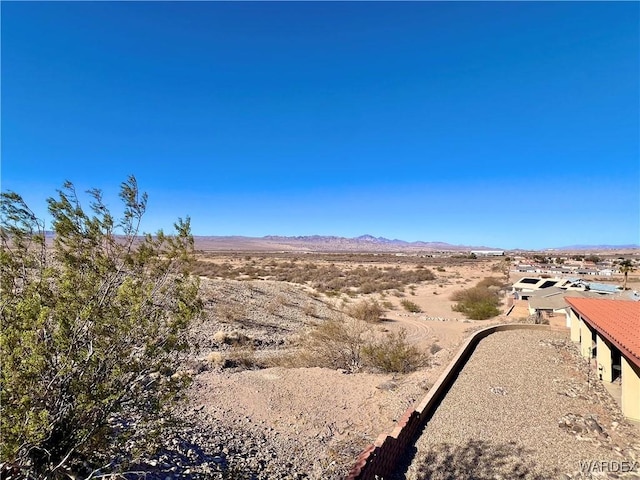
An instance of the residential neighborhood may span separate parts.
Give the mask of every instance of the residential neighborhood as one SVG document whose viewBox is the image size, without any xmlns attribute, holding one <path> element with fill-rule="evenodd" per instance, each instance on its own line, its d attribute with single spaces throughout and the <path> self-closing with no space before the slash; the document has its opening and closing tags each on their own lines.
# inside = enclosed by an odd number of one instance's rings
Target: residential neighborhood
<svg viewBox="0 0 640 480">
<path fill-rule="evenodd" d="M 621 273 L 621 264 L 625 259 L 621 257 L 604 259 L 594 255 L 575 255 L 567 257 L 559 256 L 547 256 L 538 254 L 527 257 L 516 257 L 513 271 L 523 273 L 531 273 L 561 276 L 566 275 L 611 277 L 616 274 Z"/>
<path fill-rule="evenodd" d="M 571 340 L 578 344 L 581 356 L 588 361 L 595 376 L 619 403 L 625 417 L 633 421 L 640 422 L 640 292 L 626 287 L 628 273 L 637 270 L 639 262 L 627 259 L 596 260 L 587 258 L 558 262 L 554 258 L 539 262 L 517 259 L 512 273 L 538 273 L 522 277 L 512 284 L 507 315 L 517 318 L 526 316 L 535 322 L 569 329 Z M 596 281 L 592 276 L 609 277 L 606 281 Z"/>
</svg>

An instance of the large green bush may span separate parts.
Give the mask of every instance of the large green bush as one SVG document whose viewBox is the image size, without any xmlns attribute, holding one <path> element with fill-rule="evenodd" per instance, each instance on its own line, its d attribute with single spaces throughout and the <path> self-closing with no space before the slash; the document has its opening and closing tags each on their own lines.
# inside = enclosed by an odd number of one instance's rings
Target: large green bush
<svg viewBox="0 0 640 480">
<path fill-rule="evenodd" d="M 1 459 L 20 466 L 25 476 L 36 478 L 61 478 L 73 470 L 82 476 L 97 458 L 108 459 L 114 447 L 123 442 L 134 417 L 139 424 L 157 415 L 174 397 L 184 378 L 174 374 L 187 347 L 185 329 L 201 309 L 197 280 L 187 272 L 194 252 L 189 220 L 177 220 L 175 235 L 139 236 L 140 223 L 146 208 L 147 196 L 139 192 L 135 178 L 131 177 L 121 187 L 120 196 L 124 204 L 123 218 L 117 223 L 106 207 L 98 190 L 88 192 L 91 199 L 90 213 L 84 211 L 72 184 L 67 182 L 56 198 L 48 198 L 48 209 L 52 218 L 53 238 L 48 238 L 40 221 L 16 192 L 3 192 L 1 198 L 1 236 L 0 257 L 2 298 L 0 304 L 2 327 L 0 334 L 1 375 L 0 379 Z"/>
<path fill-rule="evenodd" d="M 494 277 L 488 277 L 481 281 L 474 287 L 467 289 L 457 291 L 452 294 L 451 299 L 457 303 L 451 307 L 453 310 L 465 314 L 468 318 L 476 320 L 482 320 L 494 317 L 500 314 L 499 307 L 501 303 L 499 290 L 503 283 Z"/>
</svg>

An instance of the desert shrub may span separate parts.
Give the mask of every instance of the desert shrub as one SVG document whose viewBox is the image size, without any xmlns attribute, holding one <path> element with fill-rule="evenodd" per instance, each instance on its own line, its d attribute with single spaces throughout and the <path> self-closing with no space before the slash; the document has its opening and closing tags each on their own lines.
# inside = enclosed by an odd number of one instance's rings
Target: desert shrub
<svg viewBox="0 0 640 480">
<path fill-rule="evenodd" d="M 451 295 L 451 300 L 461 303 L 497 302 L 497 298 L 496 294 L 484 287 L 480 287 L 476 286 L 471 288 L 457 291 Z"/>
<path fill-rule="evenodd" d="M 379 290 L 379 288 L 378 284 L 372 281 L 370 281 L 363 283 L 359 288 L 359 292 L 362 294 L 368 294 L 373 293 Z"/>
<path fill-rule="evenodd" d="M 382 305 L 385 309 L 390 310 L 395 310 L 396 307 L 394 305 L 391 301 L 386 300 L 382 302 Z"/>
<path fill-rule="evenodd" d="M 375 300 L 364 300 L 347 307 L 346 312 L 352 317 L 369 323 L 379 322 L 384 310 L 379 302 Z"/>
<path fill-rule="evenodd" d="M 458 303 L 452 306 L 452 310 L 465 314 L 469 319 L 482 320 L 494 317 L 500 313 L 498 307 L 500 304 L 500 298 L 495 284 L 490 280 L 485 279 L 476 286 L 468 289 L 456 291 L 452 295 L 450 299 Z"/>
<path fill-rule="evenodd" d="M 316 305 L 315 305 L 311 303 L 307 303 L 303 308 L 303 312 L 305 315 L 317 318 L 318 316 Z"/>
<path fill-rule="evenodd" d="M 225 343 L 227 338 L 227 332 L 223 331 L 224 330 L 219 330 L 213 335 L 213 339 L 216 343 L 221 344 Z"/>
<path fill-rule="evenodd" d="M 405 299 L 404 299 L 400 301 L 400 302 L 402 306 L 406 311 L 414 313 L 418 313 L 422 312 L 422 309 L 415 303 L 409 300 Z"/>
<path fill-rule="evenodd" d="M 240 279 L 245 278 L 270 278 L 276 280 L 296 283 L 310 286 L 319 291 L 333 296 L 337 292 L 356 292 L 364 294 L 379 292 L 396 288 L 401 289 L 408 284 L 415 284 L 435 278 L 433 272 L 423 267 L 412 270 L 404 270 L 397 267 L 392 267 L 382 270 L 377 267 L 365 267 L 360 265 L 355 268 L 341 267 L 334 264 L 320 266 L 309 262 L 305 263 L 292 261 L 279 261 L 273 260 L 266 264 L 261 266 L 253 262 L 234 266 L 227 262 L 220 264 L 199 259 L 195 266 L 198 275 L 220 278 Z"/>
<path fill-rule="evenodd" d="M 223 353 L 224 359 L 224 367 L 229 368 L 234 368 L 246 370 L 247 369 L 257 369 L 266 367 L 266 363 L 256 355 L 255 348 L 245 346 L 243 347 L 235 347 Z"/>
<path fill-rule="evenodd" d="M 187 380 L 178 371 L 188 347 L 186 331 L 190 322 L 201 310 L 197 278 L 188 275 L 194 252 L 189 220 L 178 220 L 174 237 L 161 232 L 140 237 L 139 226 L 146 209 L 147 196 L 139 191 L 135 178 L 131 177 L 121 186 L 120 195 L 124 205 L 124 214 L 120 221 L 113 218 L 103 201 L 100 190 L 90 190 L 90 212 L 83 209 L 72 183 L 66 182 L 56 198 L 48 198 L 48 210 L 52 218 L 53 242 L 46 242 L 43 225 L 17 193 L 7 192 L 1 194 L 0 253 L 2 302 L 1 306 L 0 355 L 2 362 L 0 389 L 1 460 L 21 465 L 26 476 L 37 478 L 62 478 L 62 471 L 75 472 L 84 477 L 92 466 L 83 461 L 117 456 L 132 430 L 125 425 L 140 425 L 159 417 Z"/>
<path fill-rule="evenodd" d="M 224 361 L 225 361 L 224 357 L 222 353 L 218 351 L 213 351 L 215 352 L 211 352 L 207 355 L 206 360 L 211 364 L 216 367 L 222 368 L 224 365 Z"/>
<path fill-rule="evenodd" d="M 406 342 L 406 330 L 401 330 L 398 332 L 393 332 L 389 333 L 382 338 L 378 338 L 363 346 L 362 353 L 365 363 L 370 367 L 376 370 L 390 373 L 394 372 L 401 373 L 406 373 L 414 371 L 424 364 L 424 354 L 415 346 Z"/>
<path fill-rule="evenodd" d="M 505 283 L 503 279 L 496 277 L 485 277 L 484 279 L 479 282 L 478 282 L 477 286 L 479 287 L 483 287 L 487 288 L 492 287 L 498 287 L 498 290 L 503 288 L 505 287 Z"/>
<path fill-rule="evenodd" d="M 274 362 L 278 365 L 288 367 L 321 367 L 346 370 L 352 372 L 356 372 L 362 369 L 377 371 L 406 373 L 422 366 L 425 358 L 421 351 L 406 341 L 406 332 L 384 334 L 374 331 L 370 323 L 354 319 L 343 319 L 336 317 L 321 324 L 301 339 L 296 353 L 280 357 Z"/>
<path fill-rule="evenodd" d="M 482 320 L 494 317 L 500 314 L 500 310 L 493 304 L 488 302 L 482 302 L 478 303 L 475 303 L 466 307 L 462 310 L 456 310 L 465 314 L 468 318 L 476 320 Z"/>
<path fill-rule="evenodd" d="M 366 343 L 371 334 L 371 327 L 365 322 L 358 320 L 335 317 L 321 324 L 310 332 L 301 340 L 298 352 L 292 356 L 286 357 L 282 360 L 286 366 L 322 367 L 347 370 L 351 372 L 356 372 L 362 368 L 362 348 Z"/>
<path fill-rule="evenodd" d="M 237 344 L 230 349 L 223 351 L 218 351 L 210 352 L 206 357 L 207 362 L 214 367 L 223 369 L 230 368 L 234 368 L 242 370 L 265 368 L 266 362 L 257 356 L 255 349 L 251 346 Z"/>
<path fill-rule="evenodd" d="M 250 338 L 241 332 L 238 331 L 226 332 L 222 330 L 218 330 L 213 336 L 214 341 L 219 344 L 224 344 L 228 345 L 237 346 L 244 345 L 251 342 Z"/>
</svg>

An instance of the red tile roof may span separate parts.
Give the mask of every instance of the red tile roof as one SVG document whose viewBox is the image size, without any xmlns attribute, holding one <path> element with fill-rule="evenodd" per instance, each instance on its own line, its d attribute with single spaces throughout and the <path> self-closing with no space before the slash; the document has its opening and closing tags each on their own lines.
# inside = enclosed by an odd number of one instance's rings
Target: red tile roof
<svg viewBox="0 0 640 480">
<path fill-rule="evenodd" d="M 629 361 L 640 367 L 640 302 L 589 298 L 565 297 L 567 302 L 583 319 L 617 347 Z"/>
</svg>

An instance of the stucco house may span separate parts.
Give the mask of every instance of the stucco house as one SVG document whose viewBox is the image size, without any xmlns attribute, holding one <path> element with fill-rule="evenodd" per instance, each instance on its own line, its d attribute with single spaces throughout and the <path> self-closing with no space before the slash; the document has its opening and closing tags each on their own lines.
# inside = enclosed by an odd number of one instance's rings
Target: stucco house
<svg viewBox="0 0 640 480">
<path fill-rule="evenodd" d="M 569 315 L 572 342 L 579 342 L 581 355 L 586 358 L 595 360 L 599 377 L 604 383 L 620 380 L 622 413 L 631 420 L 640 421 L 640 302 L 597 298 L 565 297 L 570 308 Z"/>
</svg>

